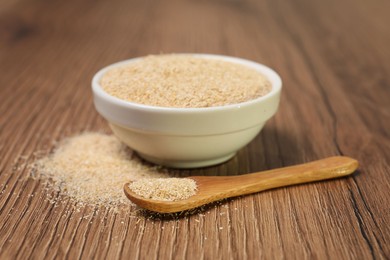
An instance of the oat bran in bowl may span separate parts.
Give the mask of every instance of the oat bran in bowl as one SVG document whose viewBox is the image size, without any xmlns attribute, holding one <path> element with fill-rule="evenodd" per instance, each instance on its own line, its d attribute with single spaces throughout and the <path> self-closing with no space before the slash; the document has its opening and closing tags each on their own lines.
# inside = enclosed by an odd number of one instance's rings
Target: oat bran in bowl
<svg viewBox="0 0 390 260">
<path fill-rule="evenodd" d="M 276 113 L 279 103 L 282 82 L 278 74 L 267 66 L 251 61 L 227 56 L 204 54 L 169 54 L 167 55 L 154 55 L 122 61 L 104 68 L 95 75 L 92 81 L 92 87 L 96 109 L 108 122 L 115 135 L 145 159 L 154 163 L 175 168 L 190 168 L 208 166 L 224 162 L 232 157 L 236 152 L 247 144 L 260 132 L 266 121 Z"/>
</svg>

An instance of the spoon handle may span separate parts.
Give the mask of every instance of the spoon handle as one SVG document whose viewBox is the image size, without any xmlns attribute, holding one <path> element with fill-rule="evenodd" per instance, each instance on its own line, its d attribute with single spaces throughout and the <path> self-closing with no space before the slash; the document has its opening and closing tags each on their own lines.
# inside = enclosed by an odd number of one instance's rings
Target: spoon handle
<svg viewBox="0 0 390 260">
<path fill-rule="evenodd" d="M 253 193 L 269 189 L 317 181 L 341 177 L 352 173 L 358 168 L 358 162 L 354 159 L 342 156 L 336 156 L 303 164 L 271 170 L 238 176 L 222 178 L 221 179 L 217 186 L 222 185 L 217 189 L 228 191 L 229 197 Z"/>
</svg>

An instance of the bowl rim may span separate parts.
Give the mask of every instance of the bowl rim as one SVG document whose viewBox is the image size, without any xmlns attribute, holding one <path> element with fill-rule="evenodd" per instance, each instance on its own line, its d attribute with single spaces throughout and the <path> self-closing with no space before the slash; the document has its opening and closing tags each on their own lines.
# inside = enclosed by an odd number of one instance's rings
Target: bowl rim
<svg viewBox="0 0 390 260">
<path fill-rule="evenodd" d="M 188 55 L 221 60 L 243 65 L 254 69 L 264 75 L 271 83 L 272 88 L 271 91 L 264 95 L 254 99 L 244 102 L 220 106 L 185 108 L 155 106 L 127 101 L 111 95 L 104 91 L 100 84 L 100 80 L 105 73 L 109 70 L 116 67 L 131 63 L 146 57 L 147 56 L 132 58 L 113 63 L 100 69 L 93 77 L 91 83 L 94 94 L 107 101 L 126 108 L 131 109 L 141 110 L 149 112 L 186 113 L 219 111 L 237 109 L 253 105 L 276 95 L 281 91 L 282 85 L 282 80 L 278 73 L 269 67 L 263 64 L 254 61 L 241 58 L 223 55 L 211 54 L 189 53 L 174 53 L 174 55 Z"/>
</svg>

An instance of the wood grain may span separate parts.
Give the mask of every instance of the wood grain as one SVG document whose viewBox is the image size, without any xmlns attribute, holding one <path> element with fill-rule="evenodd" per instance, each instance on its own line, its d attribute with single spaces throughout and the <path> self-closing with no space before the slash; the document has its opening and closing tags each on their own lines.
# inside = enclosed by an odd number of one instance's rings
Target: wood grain
<svg viewBox="0 0 390 260">
<path fill-rule="evenodd" d="M 87 1 L 4 0 L 0 5 L 0 253 L 0 259 L 122 259 L 193 259 L 383 259 L 390 258 L 390 139 L 390 62 L 389 0 L 362 1 L 256 0 L 142 1 L 133 0 Z M 235 199 L 210 208 L 204 212 L 175 219 L 163 219 L 134 216 L 134 207 L 119 212 L 102 208 L 76 207 L 67 197 L 53 191 L 41 181 L 30 178 L 31 170 L 28 166 L 36 157 L 51 153 L 55 142 L 84 131 L 108 131 L 107 124 L 95 111 L 91 98 L 90 83 L 93 74 L 102 67 L 119 60 L 160 52 L 192 52 L 221 54 L 241 57 L 267 64 L 280 73 L 284 84 L 279 112 L 253 141 L 228 163 L 214 167 L 183 172 L 183 175 L 235 175 L 297 164 L 335 155 L 345 155 L 358 159 L 361 169 L 350 178 L 279 189 Z"/>
</svg>

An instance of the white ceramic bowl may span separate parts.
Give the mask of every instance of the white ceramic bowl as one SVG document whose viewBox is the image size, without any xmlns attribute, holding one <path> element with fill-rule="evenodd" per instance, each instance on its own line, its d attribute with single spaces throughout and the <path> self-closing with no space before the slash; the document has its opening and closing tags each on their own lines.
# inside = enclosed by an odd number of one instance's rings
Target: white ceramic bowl
<svg viewBox="0 0 390 260">
<path fill-rule="evenodd" d="M 108 122 L 115 135 L 145 159 L 154 163 L 175 168 L 190 168 L 208 166 L 224 162 L 234 156 L 236 152 L 250 142 L 260 132 L 266 121 L 276 113 L 279 103 L 282 83 L 278 74 L 271 69 L 261 64 L 252 61 L 226 56 L 203 54 L 193 54 L 204 58 L 218 59 L 245 65 L 260 72 L 268 78 L 272 85 L 272 90 L 266 95 L 250 101 L 231 105 L 203 108 L 172 108 L 149 106 L 125 101 L 110 95 L 103 90 L 99 83 L 102 76 L 107 70 L 133 62 L 140 58 L 122 61 L 103 68 L 93 77 L 92 86 L 95 106 L 97 110 Z"/>
</svg>

